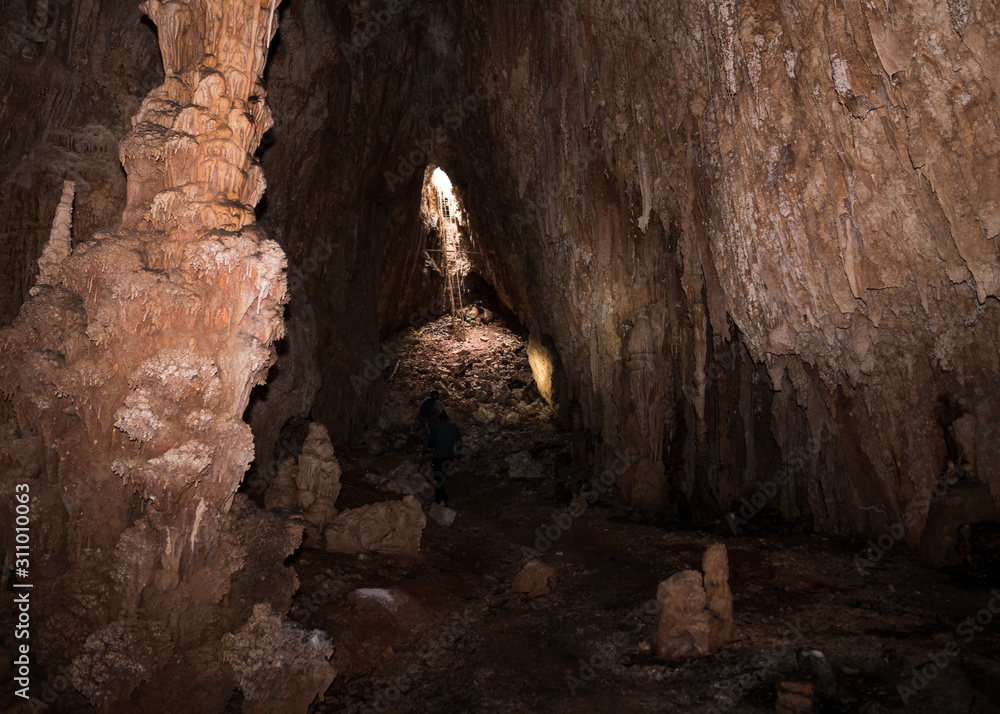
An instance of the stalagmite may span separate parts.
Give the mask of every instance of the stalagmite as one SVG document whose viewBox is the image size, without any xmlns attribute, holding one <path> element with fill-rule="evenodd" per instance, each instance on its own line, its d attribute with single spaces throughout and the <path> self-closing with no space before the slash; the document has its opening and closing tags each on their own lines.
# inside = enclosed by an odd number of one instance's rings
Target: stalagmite
<svg viewBox="0 0 1000 714">
<path fill-rule="evenodd" d="M 338 513 L 335 504 L 341 489 L 340 479 L 341 473 L 326 427 L 314 422 L 309 425 L 309 432 L 300 455 L 296 464 L 290 456 L 280 464 L 276 477 L 264 495 L 267 508 L 301 509 L 305 525 L 305 546 L 323 548 L 323 533 L 328 523 Z"/>
<path fill-rule="evenodd" d="M 13 418 L 49 452 L 35 472 L 24 474 L 36 492 L 66 492 L 66 499 L 38 501 L 35 521 L 61 530 L 65 547 L 41 554 L 30 572 L 38 595 L 39 639 L 33 650 L 41 667 L 68 666 L 74 686 L 104 712 L 161 710 L 162 701 L 190 712 L 221 712 L 234 686 L 243 689 L 249 710 L 303 711 L 332 678 L 329 642 L 314 632 L 315 647 L 286 659 L 277 656 L 288 642 L 257 635 L 278 628 L 297 582 L 281 561 L 298 546 L 302 533 L 255 509 L 235 493 L 254 451 L 249 428 L 240 420 L 252 386 L 262 381 L 272 360 L 271 343 L 281 335 L 285 284 L 283 251 L 253 226 L 253 207 L 239 201 L 260 195 L 262 176 L 251 170 L 254 151 L 271 124 L 261 80 L 274 10 L 248 0 L 147 2 L 142 7 L 158 26 L 166 78 L 143 102 L 119 151 L 128 176 L 128 199 L 120 228 L 80 244 L 70 256 L 70 216 L 74 184 L 67 182 L 40 268 L 39 287 L 2 339 L 12 359 L 0 369 L 5 391 L 12 397 Z M 222 663 L 218 641 L 229 631 L 268 660 L 273 679 L 253 681 Z M 302 676 L 311 683 L 289 699 L 288 682 Z M 258 604 L 269 612 L 269 626 L 257 625 Z M 39 354 L 60 354 L 59 360 L 39 359 Z M 218 309 L 231 317 L 217 323 Z M 325 485 L 323 497 L 336 497 Z"/>
<path fill-rule="evenodd" d="M 59 204 L 53 221 L 49 239 L 38 262 L 39 268 L 39 275 L 35 286 L 31 289 L 30 294 L 34 296 L 40 292 L 42 285 L 53 285 L 58 284 L 60 267 L 65 259 L 69 257 L 72 250 L 71 236 L 73 203 L 75 192 L 75 185 L 73 181 L 68 180 L 63 183 L 63 189 Z"/>
<path fill-rule="evenodd" d="M 728 565 L 725 545 L 715 544 L 707 549 L 702 562 L 703 573 L 691 570 L 680 571 L 661 583 L 657 590 L 657 620 L 654 643 L 657 656 L 668 661 L 677 661 L 704 656 L 719 649 L 732 640 L 734 632 L 732 595 L 728 583 Z"/>
</svg>

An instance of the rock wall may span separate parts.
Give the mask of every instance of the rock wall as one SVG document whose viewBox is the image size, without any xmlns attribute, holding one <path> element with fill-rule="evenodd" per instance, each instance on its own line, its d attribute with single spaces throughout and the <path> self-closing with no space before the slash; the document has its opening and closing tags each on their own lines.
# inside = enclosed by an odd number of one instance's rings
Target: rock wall
<svg viewBox="0 0 1000 714">
<path fill-rule="evenodd" d="M 276 29 L 275 4 L 232 0 L 202 3 L 147 1 L 142 8 L 156 24 L 166 79 L 144 99 L 119 150 L 128 177 L 125 208 L 119 229 L 100 231 L 67 254 L 67 190 L 41 262 L 42 274 L 13 325 L 0 332 L 3 433 L 4 491 L 12 491 L 16 482 L 30 484 L 33 531 L 32 569 L 35 661 L 50 672 L 66 664 L 74 687 L 102 711 L 173 710 L 221 712 L 236 685 L 242 688 L 249 710 L 273 697 L 269 711 L 305 711 L 285 702 L 287 691 L 268 692 L 221 657 L 220 637 L 232 632 L 244 650 L 254 638 L 250 616 L 271 618 L 254 648 L 264 658 L 301 636 L 286 624 L 283 639 L 274 635 L 276 614 L 285 613 L 298 582 L 282 562 L 300 543 L 303 526 L 260 512 L 235 493 L 254 454 L 250 428 L 240 420 L 254 385 L 262 381 L 273 359 L 271 344 L 282 335 L 286 290 L 284 253 L 256 227 L 253 209 L 264 191 L 263 172 L 252 155 L 271 123 L 262 77 L 268 46 Z M 287 664 L 286 679 L 301 678 L 295 698 L 330 682 L 329 647 L 316 635 L 317 648 Z"/>
<path fill-rule="evenodd" d="M 997 387 L 997 161 L 996 36 L 990 4 L 916 0 L 884 9 L 857 3 L 819 7 L 791 1 L 711 4 L 511 3 L 477 8 L 482 30 L 468 42 L 489 93 L 488 111 L 445 167 L 464 191 L 477 236 L 489 235 L 485 269 L 529 325 L 552 337 L 587 420 L 603 435 L 605 467 L 617 448 L 628 456 L 619 483 L 633 500 L 655 503 L 657 491 L 705 516 L 731 508 L 738 497 L 762 489 L 787 517 L 809 515 L 824 530 L 870 532 L 912 516 L 909 541 L 919 538 L 932 490 L 950 460 L 963 463 L 963 479 L 988 485 L 994 499 L 1000 497 L 994 400 Z"/>
<path fill-rule="evenodd" d="M 299 283 L 315 315 L 317 336 L 315 352 L 299 351 L 289 358 L 324 365 L 311 417 L 329 425 L 333 441 L 343 444 L 376 421 L 380 404 L 386 338 L 436 301 L 441 278 L 425 264 L 424 247 L 436 247 L 435 237 L 420 219 L 420 194 L 434 133 L 426 124 L 446 91 L 447 66 L 429 55 L 429 3 L 308 3 L 289 7 L 268 76 L 278 120 L 274 140 L 261 154 L 267 175 L 286 177 L 268 192 L 261 221 L 288 250 L 293 293 Z"/>
<path fill-rule="evenodd" d="M 130 129 L 129 118 L 135 114 L 144 94 L 163 79 L 162 65 L 148 60 L 156 51 L 156 35 L 136 3 L 53 0 L 49 2 L 5 3 L 0 9 L 0 128 L 0 293 L 0 326 L 12 322 L 36 275 L 36 261 L 45 245 L 64 179 L 76 181 L 75 242 L 86 240 L 99 228 L 117 224 L 124 204 L 126 178 L 117 157 L 118 143 Z"/>
</svg>

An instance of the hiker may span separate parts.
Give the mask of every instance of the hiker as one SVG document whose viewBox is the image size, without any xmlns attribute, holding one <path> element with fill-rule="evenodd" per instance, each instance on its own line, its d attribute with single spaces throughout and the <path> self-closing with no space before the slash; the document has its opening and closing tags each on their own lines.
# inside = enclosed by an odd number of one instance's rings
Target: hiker
<svg viewBox="0 0 1000 714">
<path fill-rule="evenodd" d="M 435 411 L 435 404 L 439 394 L 437 390 L 432 390 L 428 396 L 421 402 L 418 413 L 418 420 L 420 424 L 422 437 L 426 440 L 430 432 L 430 427 Z"/>
<path fill-rule="evenodd" d="M 435 502 L 447 506 L 448 496 L 444 487 L 446 474 L 453 462 L 461 458 L 462 446 L 460 434 L 456 425 L 448 420 L 447 412 L 441 410 L 437 422 L 431 425 L 430 430 L 425 441 L 423 453 L 433 449 L 431 462 L 435 492 Z"/>
</svg>

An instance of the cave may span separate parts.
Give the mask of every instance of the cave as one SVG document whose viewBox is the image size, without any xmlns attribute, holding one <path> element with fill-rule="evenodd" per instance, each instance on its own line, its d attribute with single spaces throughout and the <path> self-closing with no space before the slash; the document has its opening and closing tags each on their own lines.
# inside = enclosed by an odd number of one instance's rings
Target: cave
<svg viewBox="0 0 1000 714">
<path fill-rule="evenodd" d="M 0 252 L 0 506 L 4 558 L 0 581 L 0 710 L 15 712 L 760 712 L 1000 712 L 1000 701 L 1000 39 L 996 3 L 983 0 L 664 2 L 402 0 L 21 0 L 0 6 Z"/>
</svg>

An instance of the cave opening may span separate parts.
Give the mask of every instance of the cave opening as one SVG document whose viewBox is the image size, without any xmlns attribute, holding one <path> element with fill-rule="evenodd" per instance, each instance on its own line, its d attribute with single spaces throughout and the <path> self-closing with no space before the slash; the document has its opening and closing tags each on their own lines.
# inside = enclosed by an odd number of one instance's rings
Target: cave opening
<svg viewBox="0 0 1000 714">
<path fill-rule="evenodd" d="M 447 174 L 440 167 L 430 166 L 425 171 L 426 176 L 421 195 L 421 218 L 430 225 L 435 235 L 434 247 L 426 248 L 430 260 L 435 263 L 443 282 L 442 304 L 451 314 L 456 315 L 465 310 L 466 279 L 471 269 L 470 255 L 473 243 L 468 220 Z"/>
</svg>

